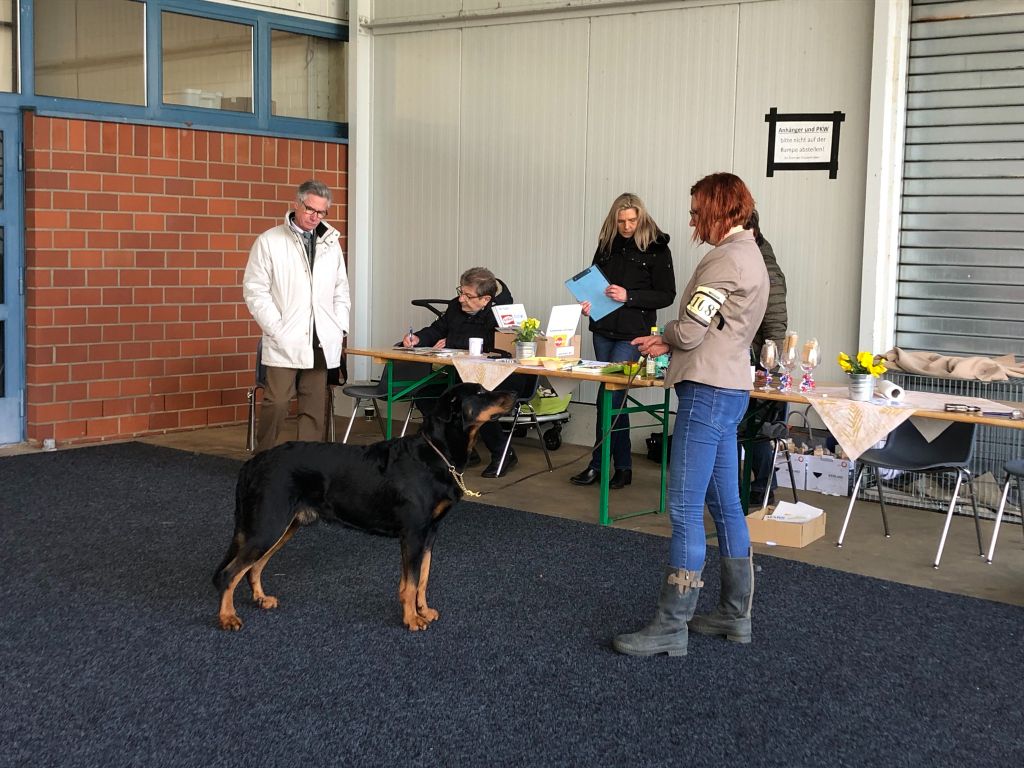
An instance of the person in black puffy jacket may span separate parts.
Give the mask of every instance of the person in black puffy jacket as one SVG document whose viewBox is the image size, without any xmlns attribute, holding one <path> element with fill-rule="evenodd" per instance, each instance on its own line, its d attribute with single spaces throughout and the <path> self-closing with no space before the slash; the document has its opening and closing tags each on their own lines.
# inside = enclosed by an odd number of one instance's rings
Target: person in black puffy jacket
<svg viewBox="0 0 1024 768">
<path fill-rule="evenodd" d="M 493 306 L 513 303 L 511 292 L 490 270 L 482 267 L 475 267 L 465 271 L 460 277 L 457 296 L 449 302 L 445 312 L 430 325 L 404 337 L 402 343 L 404 347 L 428 346 L 453 349 L 468 349 L 470 338 L 478 337 L 483 339 L 483 351 L 490 352 L 494 350 L 494 338 L 497 321 L 492 310 Z M 489 478 L 503 477 L 519 462 L 515 452 L 510 446 L 500 473 L 498 471 L 504 440 L 498 422 L 490 421 L 480 427 L 479 436 L 490 452 L 491 460 L 482 473 L 482 477 Z M 513 374 L 502 388 L 517 390 L 527 386 L 526 378 Z M 471 455 L 469 466 L 479 464 L 481 460 L 475 449 Z M 432 406 L 418 403 L 422 409 Z"/>
<path fill-rule="evenodd" d="M 619 308 L 598 320 L 590 319 L 589 327 L 592 333 L 596 359 L 608 362 L 636 361 L 640 351 L 630 343 L 635 338 L 648 335 L 657 323 L 656 311 L 674 304 L 676 288 L 668 234 L 661 232 L 638 195 L 626 192 L 615 199 L 602 226 L 593 264 L 598 266 L 610 284 L 605 292 L 608 297 L 621 304 Z M 615 490 L 631 483 L 632 458 L 628 415 L 620 415 L 611 436 L 611 450 L 615 472 L 608 485 Z M 591 485 L 600 478 L 600 450 L 595 448 L 588 468 L 570 479 L 574 485 Z M 612 407 L 620 408 L 625 396 L 625 391 L 615 391 L 612 396 Z M 595 430 L 595 443 L 601 440 L 601 414 L 599 410 Z M 582 302 L 583 313 L 589 316 L 590 302 Z M 598 397 L 599 409 L 605 387 L 602 383 Z"/>
</svg>

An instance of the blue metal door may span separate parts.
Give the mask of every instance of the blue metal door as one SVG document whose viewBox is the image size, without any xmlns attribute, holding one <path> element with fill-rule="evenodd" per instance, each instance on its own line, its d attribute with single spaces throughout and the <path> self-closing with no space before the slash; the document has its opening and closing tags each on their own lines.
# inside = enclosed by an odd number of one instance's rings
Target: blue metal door
<svg viewBox="0 0 1024 768">
<path fill-rule="evenodd" d="M 21 150 L 21 116 L 16 110 L 0 110 L 0 232 L 0 444 L 19 442 L 25 438 L 24 401 L 25 349 L 24 320 L 24 261 L 22 235 L 23 229 Z"/>
</svg>

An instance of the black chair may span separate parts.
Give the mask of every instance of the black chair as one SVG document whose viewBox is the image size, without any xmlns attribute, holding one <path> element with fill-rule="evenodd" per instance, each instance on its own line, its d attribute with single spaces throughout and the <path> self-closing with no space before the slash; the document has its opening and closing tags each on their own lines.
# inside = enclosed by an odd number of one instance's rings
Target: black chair
<svg viewBox="0 0 1024 768">
<path fill-rule="evenodd" d="M 500 384 L 497 389 L 512 391 L 516 392 L 516 400 L 511 412 L 511 423 L 508 427 L 508 433 L 499 462 L 497 472 L 500 477 L 512 439 L 521 418 L 525 418 L 523 426 L 527 428 L 535 428 L 550 472 L 553 468 L 547 445 L 537 415 L 529 404 L 536 393 L 539 383 L 539 375 L 514 374 Z"/>
<path fill-rule="evenodd" d="M 784 422 L 765 422 L 761 428 L 760 434 L 752 439 L 749 443 L 768 442 L 773 446 L 771 466 L 773 474 L 780 451 L 785 455 L 791 485 L 790 486 L 794 503 L 799 503 L 791 453 L 788 446 L 789 432 L 788 425 Z M 765 492 L 761 507 L 762 512 L 767 508 L 772 490 L 772 485 L 770 481 L 766 483 Z"/>
<path fill-rule="evenodd" d="M 356 415 L 364 403 L 373 402 L 375 416 L 383 436 L 386 432 L 378 401 L 386 401 L 388 394 L 387 380 L 383 376 L 381 380 L 368 382 L 353 382 L 344 386 L 341 391 L 354 399 L 352 411 L 342 442 L 347 444 Z M 402 427 L 401 436 L 405 435 L 414 409 L 418 408 L 417 400 L 436 398 L 446 387 L 446 382 L 428 381 L 411 392 L 405 394 L 392 402 L 408 402 L 409 406 Z M 432 367 L 430 363 L 394 361 L 392 377 L 394 382 L 413 382 L 423 379 L 431 373 Z"/>
<path fill-rule="evenodd" d="M 433 313 L 437 317 L 443 316 L 451 299 L 413 299 L 411 305 L 427 309 Z"/>
<path fill-rule="evenodd" d="M 773 448 L 770 472 L 774 473 L 780 450 L 786 458 L 794 504 L 798 502 L 798 498 L 791 454 L 788 447 L 789 427 L 784 407 L 780 408 L 777 403 L 755 403 L 741 421 L 737 431 L 739 443 L 749 456 L 750 449 L 756 444 L 770 443 Z M 762 512 L 767 508 L 772 491 L 772 484 L 770 478 L 766 485 L 761 507 Z M 747 463 L 740 461 L 741 472 L 746 468 Z"/>
<path fill-rule="evenodd" d="M 1024 529 L 1024 495 L 1022 495 L 1021 480 L 1024 475 L 1024 459 L 1018 459 L 1007 462 L 1004 466 L 1005 479 L 1000 502 L 997 512 L 991 541 L 986 560 L 990 565 L 993 561 L 995 548 L 1000 526 L 1007 502 L 1012 480 L 1016 480 L 1018 507 L 1021 513 L 1022 523 L 1022 529 Z"/>
<path fill-rule="evenodd" d="M 262 336 L 257 343 L 255 362 L 254 383 L 247 392 L 248 414 L 246 449 L 250 452 L 254 452 L 256 445 L 256 393 L 265 389 L 266 383 L 266 367 L 262 362 Z M 343 356 L 340 368 L 328 370 L 328 382 L 325 407 L 326 411 L 326 433 L 325 437 L 329 442 L 333 442 L 335 438 L 334 413 L 334 387 L 344 380 L 346 376 L 346 364 Z"/>
<path fill-rule="evenodd" d="M 874 472 L 885 536 L 890 538 L 882 482 L 877 469 L 888 468 L 911 472 L 935 473 L 956 472 L 957 476 L 933 566 L 938 567 L 962 483 L 966 480 L 970 492 L 980 556 L 984 556 L 977 503 L 969 464 L 973 454 L 976 424 L 955 421 L 930 443 L 909 420 L 904 422 L 888 435 L 884 447 L 867 450 L 858 460 L 859 467 L 845 520 L 837 544 L 841 548 L 853 510 L 862 478 L 869 468 Z"/>
</svg>

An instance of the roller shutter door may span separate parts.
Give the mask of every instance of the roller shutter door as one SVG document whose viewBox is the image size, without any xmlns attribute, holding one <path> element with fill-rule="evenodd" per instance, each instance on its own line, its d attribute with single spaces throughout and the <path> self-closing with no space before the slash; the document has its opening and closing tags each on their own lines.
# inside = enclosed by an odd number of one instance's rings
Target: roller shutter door
<svg viewBox="0 0 1024 768">
<path fill-rule="evenodd" d="M 976 0 L 960 1 L 914 0 L 912 7 L 896 335 L 897 347 L 962 355 L 1024 354 L 1024 4 L 1019 0 Z"/>
</svg>

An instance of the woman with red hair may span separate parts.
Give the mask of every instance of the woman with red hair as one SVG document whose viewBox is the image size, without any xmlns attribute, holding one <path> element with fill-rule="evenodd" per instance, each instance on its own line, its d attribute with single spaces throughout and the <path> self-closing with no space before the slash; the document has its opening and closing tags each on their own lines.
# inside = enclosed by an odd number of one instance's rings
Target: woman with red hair
<svg viewBox="0 0 1024 768">
<path fill-rule="evenodd" d="M 663 335 L 639 337 L 633 341 L 643 355 L 672 354 L 664 385 L 674 387 L 678 400 L 670 462 L 669 507 L 672 530 L 669 561 L 653 621 L 637 632 L 615 636 L 612 646 L 621 653 L 644 656 L 656 654 L 687 655 L 688 629 L 707 634 L 721 634 L 737 642 L 750 642 L 750 611 L 753 592 L 753 571 L 750 541 L 738 487 L 737 427 L 746 410 L 752 385 L 748 350 L 765 313 L 769 292 L 769 276 L 752 232 L 743 228 L 755 207 L 751 193 L 740 178 L 730 173 L 717 173 L 703 178 L 691 187 L 690 221 L 694 241 L 714 246 L 699 263 L 682 294 L 678 319 L 667 324 Z M 703 517 L 705 501 L 714 522 L 720 550 L 721 572 L 720 605 L 711 615 L 694 618 L 706 551 Z"/>
</svg>

